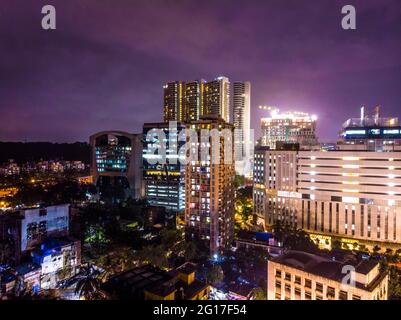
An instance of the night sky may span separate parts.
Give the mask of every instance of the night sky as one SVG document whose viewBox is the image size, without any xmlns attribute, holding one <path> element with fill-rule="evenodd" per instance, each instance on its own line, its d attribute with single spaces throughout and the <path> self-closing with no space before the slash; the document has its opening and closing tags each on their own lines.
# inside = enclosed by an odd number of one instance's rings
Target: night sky
<svg viewBox="0 0 401 320">
<path fill-rule="evenodd" d="M 310 112 L 319 115 L 318 130 L 321 140 L 334 140 L 342 122 L 350 117 L 358 117 L 361 104 L 371 108 L 377 104 L 382 104 L 384 115 L 401 117 L 401 0 L 293 0 L 171 0 L 167 1 L 151 0 L 2 0 L 0 4 L 0 141 L 51 141 L 64 142 L 87 141 L 90 134 L 101 130 L 114 129 L 140 133 L 142 122 L 162 121 L 162 83 L 171 80 L 211 79 L 221 75 L 229 77 L 231 81 L 247 80 L 252 82 L 252 127 L 259 133 L 259 119 L 264 113 L 257 109 L 258 105 L 276 105 L 283 111 L 293 110 Z M 41 29 L 41 7 L 46 4 L 53 4 L 57 10 L 57 30 L 47 31 Z M 357 30 L 342 30 L 341 25 L 341 6 L 352 3 L 357 9 Z"/>
</svg>

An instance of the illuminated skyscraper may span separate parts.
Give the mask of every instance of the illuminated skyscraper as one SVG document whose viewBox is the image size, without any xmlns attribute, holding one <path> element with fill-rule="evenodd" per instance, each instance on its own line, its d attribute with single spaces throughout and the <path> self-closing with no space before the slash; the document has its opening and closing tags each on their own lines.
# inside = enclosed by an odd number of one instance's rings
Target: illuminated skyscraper
<svg viewBox="0 0 401 320">
<path fill-rule="evenodd" d="M 185 179 L 186 197 L 185 217 L 187 229 L 186 233 L 189 239 L 197 238 L 204 241 L 210 249 L 211 256 L 220 253 L 229 248 L 233 239 L 234 217 L 234 183 L 235 171 L 233 162 L 224 161 L 225 153 L 229 148 L 232 153 L 233 147 L 232 126 L 216 116 L 205 116 L 200 120 L 190 124 L 186 127 L 196 131 L 198 136 L 198 141 L 201 141 L 201 130 L 206 129 L 210 130 L 215 129 L 219 134 L 220 147 L 212 142 L 212 138 L 199 143 L 191 143 L 191 149 L 199 152 L 199 146 L 209 147 L 206 155 L 206 159 L 199 158 L 195 161 L 191 161 L 186 167 Z M 212 161 L 215 154 L 220 160 L 218 164 Z M 228 139 L 224 138 L 226 132 L 230 132 L 231 138 Z"/>
<path fill-rule="evenodd" d="M 316 132 L 316 123 L 317 117 L 306 113 L 298 112 L 290 112 L 279 114 L 278 109 L 270 108 L 272 116 L 261 119 L 262 137 L 262 145 L 270 147 L 272 149 L 276 149 L 276 142 L 291 143 L 298 143 L 301 149 L 319 148 L 315 130 Z"/>
<path fill-rule="evenodd" d="M 90 136 L 91 152 L 91 174 L 94 178 L 94 181 L 102 195 L 110 194 L 113 189 L 113 196 L 121 190 L 120 197 L 112 200 L 117 202 L 128 196 L 137 199 L 143 197 L 142 160 L 142 135 L 138 134 L 131 134 L 119 131 L 104 131 Z"/>
<path fill-rule="evenodd" d="M 380 116 L 380 106 L 376 106 L 373 115 L 366 115 L 364 106 L 361 109 L 361 113 L 360 118 L 353 118 L 349 119 L 343 124 L 337 144 L 337 149 L 342 150 L 378 151 L 401 151 L 401 127 L 397 117 L 385 118 Z"/>
<path fill-rule="evenodd" d="M 225 77 L 219 77 L 214 80 L 210 81 L 205 84 L 203 99 L 203 115 L 215 115 L 221 117 L 226 123 L 230 122 L 230 84 L 229 79 Z"/>
<path fill-rule="evenodd" d="M 182 104 L 183 100 L 183 81 L 175 81 L 166 83 L 163 87 L 164 98 L 163 100 L 164 122 L 175 121 L 180 121 L 181 116 L 183 113 L 183 108 Z"/>
<path fill-rule="evenodd" d="M 250 121 L 250 96 L 251 86 L 250 82 L 234 82 L 233 87 L 233 121 L 235 129 L 240 129 L 236 131 L 235 140 L 235 152 L 236 160 L 235 167 L 237 174 L 250 176 L 252 172 L 251 161 L 251 146 Z"/>
<path fill-rule="evenodd" d="M 186 141 L 178 141 L 178 133 L 186 128 L 183 124 L 177 123 L 176 130 L 169 127 L 168 123 L 145 123 L 143 127 L 143 139 L 144 143 L 143 154 L 143 163 L 145 191 L 146 200 L 149 205 L 165 207 L 167 210 L 177 212 L 185 209 L 185 167 L 179 160 L 177 152 Z M 152 148 L 160 146 L 160 138 L 155 136 L 149 139 L 147 137 L 148 133 L 154 129 L 159 129 L 163 131 L 165 135 L 166 157 L 166 163 L 161 165 L 162 156 L 155 153 Z M 158 163 L 153 163 L 147 160 L 158 160 Z M 175 162 L 170 161 L 174 158 Z"/>
<path fill-rule="evenodd" d="M 185 82 L 184 86 L 183 107 L 183 113 L 179 120 L 185 122 L 197 121 L 203 113 L 203 95 L 205 80 L 196 80 L 189 82 Z"/>
<path fill-rule="evenodd" d="M 164 122 L 173 121 L 189 122 L 199 120 L 202 115 L 216 115 L 222 118 L 229 123 L 230 93 L 230 83 L 228 78 L 224 77 L 219 77 L 214 80 L 207 82 L 204 79 L 191 81 L 180 81 L 168 82 L 163 86 L 164 92 Z"/>
</svg>

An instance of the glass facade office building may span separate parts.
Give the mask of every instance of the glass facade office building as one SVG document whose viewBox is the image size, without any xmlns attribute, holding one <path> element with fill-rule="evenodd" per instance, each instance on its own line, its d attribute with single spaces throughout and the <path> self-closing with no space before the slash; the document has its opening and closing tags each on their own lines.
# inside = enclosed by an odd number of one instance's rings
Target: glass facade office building
<svg viewBox="0 0 401 320">
<path fill-rule="evenodd" d="M 130 158 L 132 149 L 131 145 L 131 141 L 128 137 L 120 136 L 119 138 L 113 137 L 109 140 L 107 135 L 100 136 L 95 147 L 97 172 L 117 172 L 126 173 L 128 169 L 130 162 Z"/>
<path fill-rule="evenodd" d="M 145 189 L 145 195 L 148 205 L 163 207 L 172 212 L 177 212 L 185 209 L 185 166 L 179 162 L 178 152 L 185 142 L 185 138 L 180 141 L 178 136 L 180 131 L 185 129 L 185 125 L 178 123 L 174 129 L 169 127 L 169 123 L 145 123 L 143 127 L 143 141 L 144 145 L 143 152 L 143 174 Z M 162 163 L 163 156 L 158 153 L 157 149 L 164 143 L 166 150 L 166 162 Z M 162 130 L 164 134 L 164 138 L 161 142 L 162 137 L 152 133 L 152 129 L 155 133 L 158 130 Z"/>
<path fill-rule="evenodd" d="M 119 131 L 104 131 L 90 136 L 91 152 L 91 174 L 94 178 L 94 182 L 99 190 L 101 196 L 109 195 L 114 201 L 118 202 L 128 197 L 138 199 L 143 197 L 142 172 L 142 149 L 141 134 L 137 135 Z"/>
</svg>

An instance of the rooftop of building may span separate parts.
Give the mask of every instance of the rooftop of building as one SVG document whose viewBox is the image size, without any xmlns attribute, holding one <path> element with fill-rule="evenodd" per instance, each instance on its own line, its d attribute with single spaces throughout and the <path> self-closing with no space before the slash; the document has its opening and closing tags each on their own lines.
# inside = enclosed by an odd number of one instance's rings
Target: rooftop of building
<svg viewBox="0 0 401 320">
<path fill-rule="evenodd" d="M 207 288 L 207 285 L 201 281 L 195 279 L 190 285 L 188 285 L 177 278 L 178 272 L 188 274 L 196 270 L 195 265 L 187 263 L 175 270 L 169 272 L 161 270 L 150 265 L 147 265 L 126 271 L 110 278 L 104 285 L 104 289 L 109 292 L 114 293 L 122 299 L 128 299 L 132 298 L 143 299 L 145 290 L 146 291 L 159 296 L 166 296 L 174 292 L 178 292 L 183 291 L 184 297 L 188 300 L 202 290 Z M 176 299 L 180 299 L 179 294 L 176 294 Z"/>
<path fill-rule="evenodd" d="M 223 123 L 227 125 L 228 126 L 233 126 L 232 124 L 225 121 L 220 115 L 216 114 L 207 114 L 200 116 L 199 120 L 193 121 L 189 123 L 187 124 L 189 125 L 193 125 L 191 124 L 197 125 L 195 124 L 214 123 Z"/>
<path fill-rule="evenodd" d="M 60 203 L 61 204 L 57 204 L 49 206 L 44 205 L 36 206 L 26 206 L 18 208 L 19 209 L 16 208 L 8 210 L 0 210 L 0 217 L 4 216 L 24 218 L 24 217 L 23 213 L 29 211 L 46 209 L 49 210 L 53 208 L 63 207 L 70 206 L 70 204 Z"/>
<path fill-rule="evenodd" d="M 0 286 L 3 283 L 9 283 L 16 280 L 16 275 L 10 269 L 6 269 L 4 270 L 0 269 Z"/>
<path fill-rule="evenodd" d="M 360 118 L 350 118 L 342 124 L 342 129 L 349 128 L 367 128 L 380 127 L 387 128 L 399 127 L 398 118 L 381 118 L 377 119 L 367 118 L 362 119 Z"/>
<path fill-rule="evenodd" d="M 314 122 L 318 119 L 316 115 L 309 115 L 308 113 L 295 111 L 291 111 L 280 113 L 278 108 L 272 107 L 268 107 L 265 109 L 262 107 L 263 110 L 269 110 L 270 112 L 270 117 L 265 117 L 261 118 L 262 123 L 263 122 L 268 122 L 278 120 L 290 120 L 298 122 Z"/>
<path fill-rule="evenodd" d="M 188 275 L 196 271 L 196 265 L 190 262 L 188 262 L 184 264 L 176 269 L 177 271 Z"/>
<path fill-rule="evenodd" d="M 232 284 L 229 284 L 227 288 L 229 292 L 243 297 L 246 298 L 250 297 L 252 293 L 255 288 L 255 286 L 251 284 L 245 283 L 240 283 L 236 282 Z"/>
<path fill-rule="evenodd" d="M 381 106 L 376 106 L 374 109 L 372 114 L 366 114 L 365 107 L 361 107 L 360 118 L 351 118 L 345 121 L 342 126 L 343 129 L 350 128 L 361 128 L 368 127 L 366 128 L 377 127 L 395 127 L 399 126 L 399 122 L 398 117 L 381 117 Z"/>
<path fill-rule="evenodd" d="M 170 122 L 172 123 L 174 121 L 167 122 L 159 121 L 161 122 L 153 122 L 145 123 L 143 124 L 143 128 L 149 129 L 158 128 L 165 129 L 169 129 L 170 127 Z M 180 121 L 176 121 L 176 126 L 181 128 L 185 128 L 185 123 Z"/>
<path fill-rule="evenodd" d="M 146 265 L 141 267 L 135 268 L 113 276 L 104 284 L 104 289 L 110 292 L 114 292 L 122 298 L 139 297 L 143 297 L 143 292 L 151 287 L 155 287 L 172 279 L 172 276 L 168 273 L 161 270 L 150 265 Z"/>
<path fill-rule="evenodd" d="M 330 254 L 325 253 L 315 254 L 299 251 L 291 250 L 278 257 L 271 259 L 271 261 L 278 263 L 309 273 L 336 281 L 341 282 L 344 277 L 344 273 L 342 271 L 344 266 L 353 266 L 356 272 L 365 275 L 378 266 L 379 262 L 374 260 L 369 260 L 363 259 L 355 255 L 340 251 L 333 250 Z M 357 283 L 356 286 L 368 290 L 372 287 L 372 281 L 366 288 L 364 284 Z M 383 273 L 378 275 L 378 277 L 382 277 Z"/>
<path fill-rule="evenodd" d="M 56 237 L 58 238 L 49 237 L 43 241 L 33 250 L 33 254 L 39 255 L 40 256 L 44 256 L 58 252 L 63 247 L 70 244 L 75 242 L 76 240 L 72 238 L 68 237 Z"/>
<path fill-rule="evenodd" d="M 17 275 L 24 275 L 37 270 L 41 271 L 41 267 L 40 266 L 36 264 L 31 262 L 27 262 L 19 265 L 15 268 Z"/>
</svg>

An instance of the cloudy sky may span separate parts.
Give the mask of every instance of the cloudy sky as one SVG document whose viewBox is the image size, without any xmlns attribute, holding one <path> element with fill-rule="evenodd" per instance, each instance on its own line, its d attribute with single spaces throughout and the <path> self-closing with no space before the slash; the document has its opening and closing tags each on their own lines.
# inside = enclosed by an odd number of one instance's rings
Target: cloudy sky
<svg viewBox="0 0 401 320">
<path fill-rule="evenodd" d="M 276 105 L 283 111 L 292 110 L 311 112 L 319 116 L 318 129 L 321 140 L 334 140 L 342 122 L 350 117 L 358 117 L 360 105 L 372 108 L 377 104 L 382 105 L 384 115 L 401 116 L 401 0 L 197 0 L 2 0 L 0 7 L 0 141 L 86 141 L 89 135 L 97 131 L 115 129 L 139 132 L 143 122 L 161 121 L 162 117 L 162 85 L 165 81 L 183 79 L 213 78 L 224 74 L 232 81 L 247 80 L 252 82 L 252 127 L 259 133 L 259 122 L 264 113 L 257 109 L 258 105 Z M 46 4 L 55 5 L 57 12 L 57 29 L 52 31 L 41 30 L 41 7 Z M 351 3 L 356 6 L 357 14 L 357 30 L 343 30 L 341 26 L 341 6 Z"/>
</svg>

